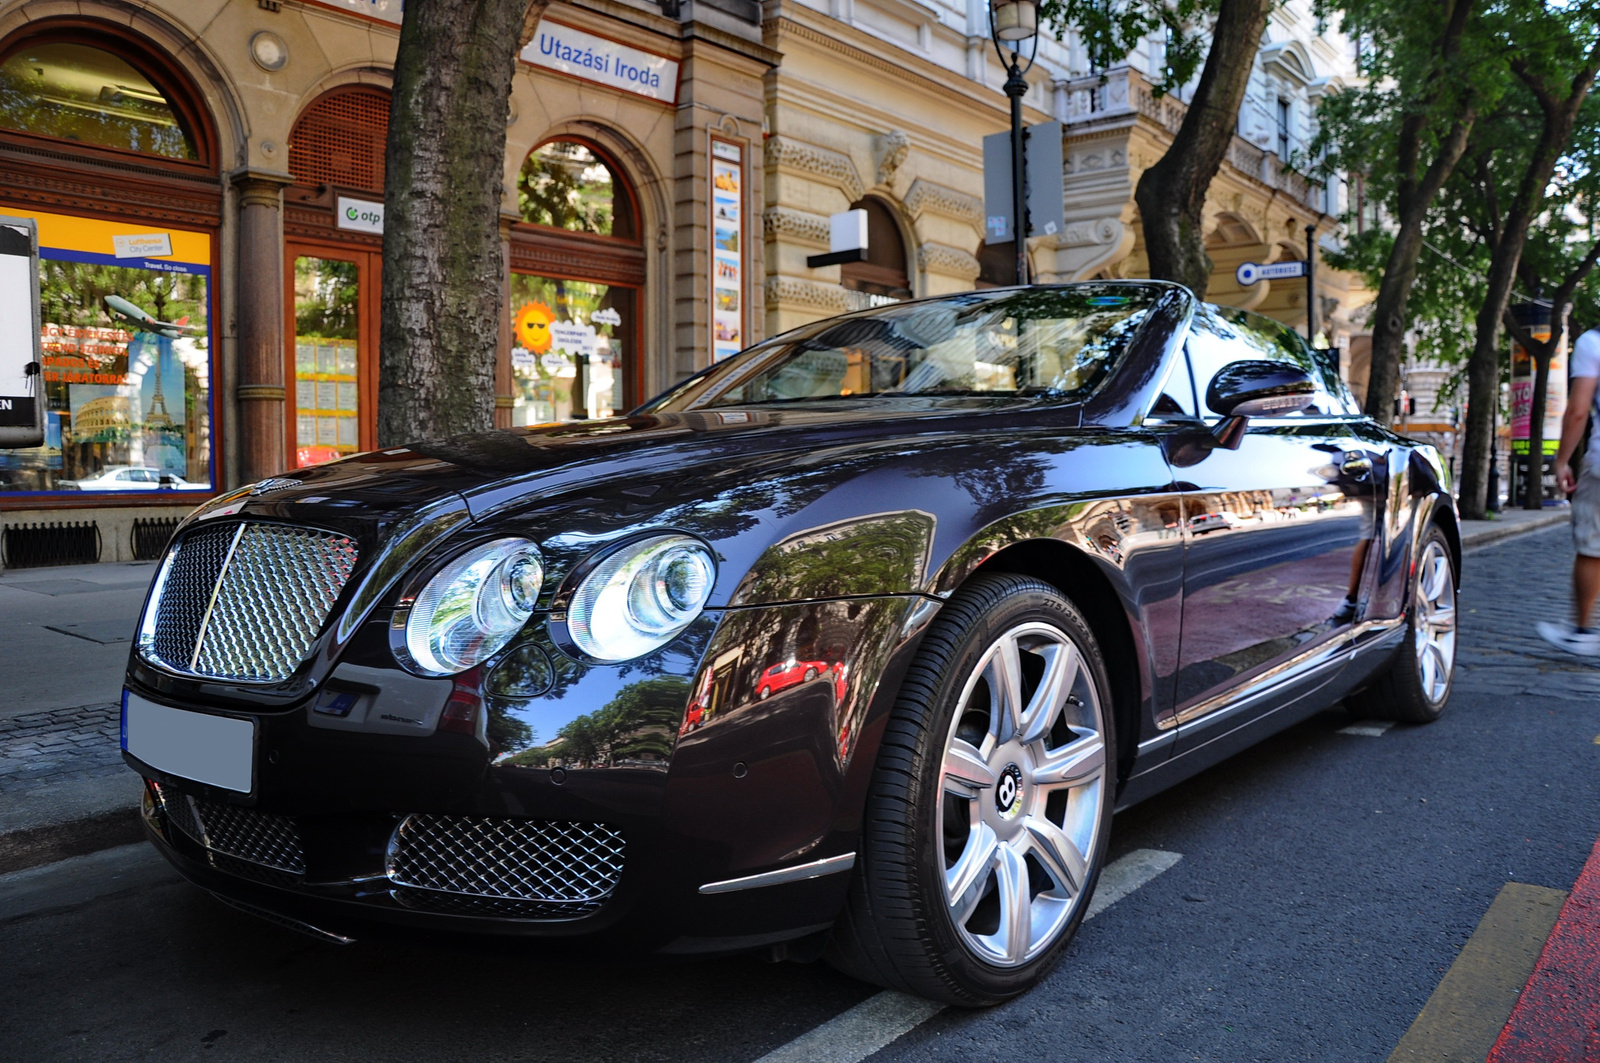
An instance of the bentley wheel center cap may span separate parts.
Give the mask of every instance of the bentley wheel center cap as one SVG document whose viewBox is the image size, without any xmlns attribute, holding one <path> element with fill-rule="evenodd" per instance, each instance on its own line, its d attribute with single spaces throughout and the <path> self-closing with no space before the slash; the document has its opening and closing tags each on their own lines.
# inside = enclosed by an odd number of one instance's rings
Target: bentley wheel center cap
<svg viewBox="0 0 1600 1063">
<path fill-rule="evenodd" d="M 1022 773 L 1016 764 L 1010 764 L 1001 773 L 995 785 L 995 798 L 997 807 L 1002 817 L 1011 818 L 1021 809 Z"/>
</svg>

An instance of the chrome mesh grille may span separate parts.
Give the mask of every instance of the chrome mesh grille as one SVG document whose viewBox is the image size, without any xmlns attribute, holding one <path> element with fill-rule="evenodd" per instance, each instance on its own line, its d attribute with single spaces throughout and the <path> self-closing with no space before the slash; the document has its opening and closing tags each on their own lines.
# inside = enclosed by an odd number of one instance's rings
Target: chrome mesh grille
<svg viewBox="0 0 1600 1063">
<path fill-rule="evenodd" d="M 559 913 L 571 916 L 596 908 L 615 888 L 623 868 L 624 843 L 620 830 L 606 824 L 417 814 L 407 817 L 397 828 L 389 846 L 387 874 L 396 885 L 487 900 L 531 902 L 560 905 Z"/>
<path fill-rule="evenodd" d="M 248 523 L 195 530 L 176 544 L 165 565 L 152 633 L 140 639 L 141 654 L 170 669 L 198 676 L 274 683 L 290 676 L 304 660 L 357 562 L 356 545 L 347 537 L 311 529 L 274 524 Z"/>
<path fill-rule="evenodd" d="M 260 811 L 208 801 L 180 793 L 168 787 L 162 787 L 159 792 L 172 825 L 211 853 L 290 875 L 303 875 L 305 871 L 304 855 L 298 829 L 292 820 Z M 237 870 L 226 863 L 216 863 L 223 870 Z"/>
</svg>

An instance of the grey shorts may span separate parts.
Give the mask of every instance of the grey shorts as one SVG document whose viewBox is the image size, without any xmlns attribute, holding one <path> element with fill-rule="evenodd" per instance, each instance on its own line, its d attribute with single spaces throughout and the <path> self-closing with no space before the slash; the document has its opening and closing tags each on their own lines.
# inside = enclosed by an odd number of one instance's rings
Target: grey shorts
<svg viewBox="0 0 1600 1063">
<path fill-rule="evenodd" d="M 1582 472 L 1571 500 L 1574 545 L 1578 554 L 1587 557 L 1600 557 L 1600 468 L 1590 466 Z"/>
</svg>

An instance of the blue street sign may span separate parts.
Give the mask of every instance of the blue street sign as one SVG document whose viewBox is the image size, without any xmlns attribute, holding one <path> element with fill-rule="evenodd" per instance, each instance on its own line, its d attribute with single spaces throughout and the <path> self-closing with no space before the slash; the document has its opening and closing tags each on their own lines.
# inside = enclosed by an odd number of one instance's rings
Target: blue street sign
<svg viewBox="0 0 1600 1063">
<path fill-rule="evenodd" d="M 1242 286 L 1250 286 L 1261 280 L 1269 280 L 1299 278 L 1306 275 L 1306 262 L 1297 260 L 1263 265 L 1251 262 L 1242 263 L 1236 270 L 1236 280 Z"/>
</svg>

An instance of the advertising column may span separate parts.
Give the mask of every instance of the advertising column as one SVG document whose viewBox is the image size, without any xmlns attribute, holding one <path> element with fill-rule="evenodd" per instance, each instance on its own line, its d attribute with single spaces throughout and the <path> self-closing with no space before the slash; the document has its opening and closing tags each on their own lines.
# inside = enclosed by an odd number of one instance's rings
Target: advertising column
<svg viewBox="0 0 1600 1063">
<path fill-rule="evenodd" d="M 714 136 L 711 140 L 711 227 L 712 231 L 711 278 L 712 304 L 711 308 L 712 360 L 717 361 L 737 353 L 744 346 L 744 328 L 742 255 L 745 241 L 743 148 L 737 143 Z"/>
<path fill-rule="evenodd" d="M 1567 370 L 1566 346 L 1564 341 L 1553 354 L 1549 372 L 1543 426 L 1543 452 L 1538 465 L 1531 465 L 1529 459 L 1532 410 L 1536 368 L 1530 354 L 1513 337 L 1512 346 L 1511 418 L 1512 499 L 1518 498 L 1531 468 L 1538 468 L 1543 478 L 1558 448 L 1561 430 L 1561 422 L 1566 410 Z M 1541 342 L 1547 341 L 1551 334 L 1550 306 L 1546 303 L 1518 303 L 1511 308 L 1519 323 L 1526 327 L 1533 338 Z M 1545 497 L 1555 498 L 1552 479 L 1547 486 Z"/>
</svg>

